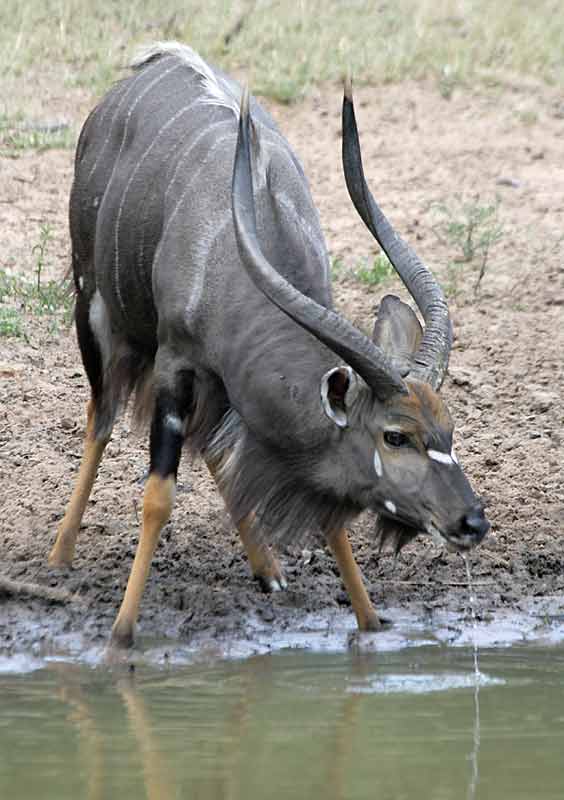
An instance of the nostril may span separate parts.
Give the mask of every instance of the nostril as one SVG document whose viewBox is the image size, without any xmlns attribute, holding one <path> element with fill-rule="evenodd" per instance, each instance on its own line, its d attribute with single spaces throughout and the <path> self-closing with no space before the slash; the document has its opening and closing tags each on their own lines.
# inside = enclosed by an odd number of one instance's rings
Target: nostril
<svg viewBox="0 0 564 800">
<path fill-rule="evenodd" d="M 463 516 L 462 523 L 462 528 L 465 533 L 476 537 L 483 538 L 489 529 L 490 524 L 485 516 L 484 511 L 481 507 L 475 507 Z"/>
</svg>

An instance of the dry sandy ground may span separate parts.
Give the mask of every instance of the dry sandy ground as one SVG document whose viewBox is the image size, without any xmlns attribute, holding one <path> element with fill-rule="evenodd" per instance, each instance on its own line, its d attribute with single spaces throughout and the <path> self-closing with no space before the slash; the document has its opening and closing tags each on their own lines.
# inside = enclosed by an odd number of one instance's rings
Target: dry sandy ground
<svg viewBox="0 0 564 800">
<path fill-rule="evenodd" d="M 453 246 L 437 237 L 435 202 L 455 206 L 457 195 L 485 204 L 499 195 L 503 238 L 491 251 L 480 295 L 474 298 L 475 266 L 458 265 L 458 292 L 451 300 L 456 339 L 444 392 L 457 423 L 456 450 L 478 491 L 486 498 L 493 531 L 472 559 L 481 616 L 503 606 L 517 607 L 531 597 L 559 596 L 564 609 L 563 360 L 564 344 L 564 99 L 554 89 L 517 83 L 482 94 L 460 93 L 445 101 L 434 87 L 418 84 L 358 90 L 357 103 L 366 169 L 375 194 L 393 222 L 445 283 L 449 280 L 446 264 L 458 255 Z M 147 464 L 147 443 L 131 433 L 127 418 L 118 423 L 85 516 L 73 570 L 57 573 L 46 568 L 46 558 L 78 468 L 88 392 L 73 331 L 51 330 L 48 320 L 26 317 L 27 339 L 0 339 L 0 362 L 8 366 L 0 376 L 0 572 L 16 579 L 38 581 L 78 593 L 71 606 L 48 605 L 6 594 L 0 598 L 0 649 L 46 640 L 56 631 L 82 631 L 91 640 L 106 638 L 124 590 L 138 536 L 143 474 Z M 181 464 L 177 504 L 157 551 L 140 618 L 140 631 L 190 637 L 197 631 L 245 633 L 250 611 L 274 626 L 298 625 L 302 611 L 326 611 L 329 617 L 348 603 L 329 553 L 318 543 L 281 554 L 290 589 L 275 596 L 264 596 L 252 581 L 236 534 L 225 517 L 220 500 L 203 466 L 185 461 Z M 66 218 L 72 167 L 71 151 L 24 152 L 18 159 L 0 158 L 0 263 L 31 275 L 40 224 L 49 221 L 55 233 L 48 252 L 48 275 L 62 277 L 70 260 Z M 339 160 L 340 92 L 330 86 L 297 107 L 271 109 L 304 162 L 332 254 L 352 265 L 377 250 L 347 198 Z M 353 527 L 354 547 L 376 607 L 414 603 L 423 610 L 448 609 L 465 615 L 468 597 L 463 561 L 418 538 L 404 550 L 395 568 L 390 554 L 377 555 L 372 538 L 373 520 L 366 516 Z M 335 286 L 336 303 L 353 321 L 369 330 L 373 311 L 383 291 L 397 291 L 397 284 L 373 288 L 344 277 Z M 81 96 L 71 104 L 55 96 L 51 118 L 65 118 L 78 128 L 92 100 Z"/>
</svg>

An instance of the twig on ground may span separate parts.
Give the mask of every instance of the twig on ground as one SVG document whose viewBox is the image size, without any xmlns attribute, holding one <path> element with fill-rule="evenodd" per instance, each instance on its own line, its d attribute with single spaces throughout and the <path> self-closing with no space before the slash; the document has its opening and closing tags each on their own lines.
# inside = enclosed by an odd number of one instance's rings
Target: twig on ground
<svg viewBox="0 0 564 800">
<path fill-rule="evenodd" d="M 4 575 L 0 575 L 0 593 L 5 593 L 16 596 L 23 595 L 52 602 L 63 603 L 72 603 L 80 600 L 68 591 L 44 586 L 40 584 L 15 580 L 11 579 Z"/>
<path fill-rule="evenodd" d="M 443 586 L 461 588 L 468 588 L 467 582 L 463 581 L 419 581 L 395 579 L 391 578 L 389 579 L 383 578 L 385 579 L 378 579 L 378 583 L 390 583 L 402 585 L 415 586 L 419 587 L 423 586 L 427 586 L 431 587 L 436 585 Z M 494 585 L 496 582 L 492 580 L 490 581 L 473 582 L 473 587 L 481 587 Z"/>
</svg>

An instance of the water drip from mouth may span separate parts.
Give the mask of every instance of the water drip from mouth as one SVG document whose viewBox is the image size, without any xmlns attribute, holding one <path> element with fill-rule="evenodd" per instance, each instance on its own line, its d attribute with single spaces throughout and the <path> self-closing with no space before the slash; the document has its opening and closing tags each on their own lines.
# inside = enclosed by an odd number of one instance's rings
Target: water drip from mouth
<svg viewBox="0 0 564 800">
<path fill-rule="evenodd" d="M 469 596 L 469 603 L 472 619 L 473 658 L 474 662 L 474 712 L 473 749 L 469 758 L 472 768 L 472 772 L 470 784 L 468 790 L 468 796 L 469 800 L 474 800 L 479 779 L 479 767 L 478 760 L 480 745 L 480 721 L 479 690 L 482 677 L 479 667 L 479 660 L 477 634 L 477 619 L 475 605 L 476 599 L 472 579 L 469 559 L 467 554 L 463 553 L 462 556 L 464 560 L 468 582 Z"/>
</svg>

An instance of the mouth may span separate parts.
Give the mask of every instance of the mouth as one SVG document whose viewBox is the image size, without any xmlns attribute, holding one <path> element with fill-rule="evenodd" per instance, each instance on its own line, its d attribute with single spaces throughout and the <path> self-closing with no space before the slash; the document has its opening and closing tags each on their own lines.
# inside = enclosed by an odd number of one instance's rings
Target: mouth
<svg viewBox="0 0 564 800">
<path fill-rule="evenodd" d="M 427 523 L 426 530 L 437 544 L 444 546 L 451 552 L 467 552 L 476 547 L 480 540 L 474 536 L 466 534 L 455 535 L 443 533 L 432 523 Z"/>
</svg>

